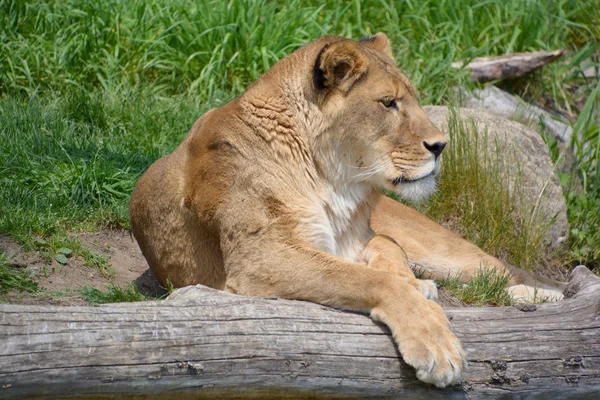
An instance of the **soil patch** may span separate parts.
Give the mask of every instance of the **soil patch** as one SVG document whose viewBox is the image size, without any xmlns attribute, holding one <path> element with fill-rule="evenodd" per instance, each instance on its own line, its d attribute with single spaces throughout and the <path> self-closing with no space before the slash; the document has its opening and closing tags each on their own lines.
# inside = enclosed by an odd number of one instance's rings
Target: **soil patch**
<svg viewBox="0 0 600 400">
<path fill-rule="evenodd" d="M 15 267 L 24 268 L 30 273 L 31 277 L 43 290 L 39 294 L 9 293 L 9 301 L 13 303 L 30 304 L 83 305 L 88 303 L 80 297 L 79 290 L 85 286 L 90 286 L 105 290 L 110 283 L 123 288 L 133 281 L 142 294 L 155 297 L 161 296 L 165 292 L 151 272 L 137 244 L 129 232 L 120 230 L 107 230 L 93 233 L 78 233 L 77 236 L 84 246 L 107 259 L 107 265 L 104 271 L 86 265 L 83 257 L 70 257 L 66 265 L 62 265 L 53 259 L 47 260 L 37 251 L 26 252 L 21 246 L 5 235 L 0 235 L 0 252 L 4 252 L 10 263 Z"/>
</svg>

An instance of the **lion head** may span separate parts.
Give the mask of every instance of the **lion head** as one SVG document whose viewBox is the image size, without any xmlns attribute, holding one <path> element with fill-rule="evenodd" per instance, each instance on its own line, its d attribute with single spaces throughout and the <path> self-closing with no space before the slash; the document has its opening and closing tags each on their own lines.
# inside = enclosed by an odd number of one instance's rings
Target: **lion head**
<svg viewBox="0 0 600 400">
<path fill-rule="evenodd" d="M 316 137 L 314 147 L 329 151 L 334 150 L 342 157 L 346 175 L 357 181 L 368 182 L 395 192 L 409 200 L 419 200 L 432 194 L 435 189 L 435 178 L 439 169 L 439 157 L 447 142 L 446 138 L 430 121 L 418 102 L 414 86 L 395 64 L 388 38 L 380 32 L 374 36 L 357 41 L 332 37 L 321 39 L 325 43 L 318 54 L 313 69 L 313 80 L 318 105 L 323 115 L 323 121 L 329 121 L 322 134 Z"/>
</svg>

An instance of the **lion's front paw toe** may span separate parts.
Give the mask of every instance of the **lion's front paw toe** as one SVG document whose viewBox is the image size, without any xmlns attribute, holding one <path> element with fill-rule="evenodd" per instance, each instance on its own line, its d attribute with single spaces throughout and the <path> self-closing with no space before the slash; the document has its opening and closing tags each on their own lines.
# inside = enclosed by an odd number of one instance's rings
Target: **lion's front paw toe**
<svg viewBox="0 0 600 400">
<path fill-rule="evenodd" d="M 415 368 L 417 378 L 424 382 L 429 383 L 441 388 L 459 383 L 462 379 L 462 375 L 466 362 L 465 356 L 461 345 L 457 338 L 452 335 L 452 339 L 444 341 L 444 344 L 438 343 L 433 345 L 429 345 L 422 343 L 416 348 L 406 351 L 407 355 L 403 353 L 404 360 L 410 365 Z"/>
</svg>

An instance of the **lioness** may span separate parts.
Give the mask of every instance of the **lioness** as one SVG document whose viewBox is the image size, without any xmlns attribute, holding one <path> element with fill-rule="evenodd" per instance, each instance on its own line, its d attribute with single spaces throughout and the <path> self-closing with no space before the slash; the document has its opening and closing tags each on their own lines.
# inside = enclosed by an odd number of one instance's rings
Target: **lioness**
<svg viewBox="0 0 600 400">
<path fill-rule="evenodd" d="M 344 309 L 368 311 L 373 318 L 388 325 L 405 361 L 416 369 L 418 379 L 442 387 L 459 382 L 466 360 L 460 343 L 449 328 L 447 318 L 435 300 L 438 294 L 433 281 L 416 279 L 405 252 L 435 275 L 447 275 L 446 269 L 459 267 L 469 274 L 483 261 L 504 268 L 501 263 L 410 209 L 380 195 L 383 187 L 410 199 L 424 198 L 434 191 L 439 158 L 447 140 L 429 120 L 417 101 L 414 87 L 395 65 L 388 37 L 380 33 L 357 42 L 339 37 L 324 37 L 306 45 L 275 64 L 240 97 L 203 115 L 193 126 L 187 137 L 173 153 L 156 161 L 139 180 L 132 196 L 130 213 L 133 232 L 154 274 L 164 285 L 168 280 L 177 287 L 199 283 L 233 293 L 306 300 Z"/>
</svg>

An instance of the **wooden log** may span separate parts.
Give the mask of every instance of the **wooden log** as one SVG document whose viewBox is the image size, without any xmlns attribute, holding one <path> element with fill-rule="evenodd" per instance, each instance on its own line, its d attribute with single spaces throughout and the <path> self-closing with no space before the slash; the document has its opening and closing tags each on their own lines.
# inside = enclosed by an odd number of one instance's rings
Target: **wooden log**
<svg viewBox="0 0 600 400">
<path fill-rule="evenodd" d="M 413 370 L 402 362 L 387 328 L 360 314 L 345 312 L 306 302 L 237 296 L 197 286 L 182 289 L 165 301 L 82 307 L 0 305 L 0 399 L 77 397 L 81 398 L 367 398 L 485 398 L 535 395 L 539 398 L 600 398 L 600 280 L 584 267 L 576 267 L 565 295 L 571 298 L 555 303 L 495 308 L 447 308 L 454 332 L 461 339 L 468 356 L 469 366 L 462 385 L 441 390 L 417 381 Z"/>
<path fill-rule="evenodd" d="M 483 57 L 474 59 L 466 65 L 461 61 L 453 63 L 452 67 L 460 69 L 463 68 L 471 70 L 470 77 L 472 81 L 481 83 L 496 80 L 512 79 L 522 76 L 547 64 L 559 58 L 566 53 L 564 50 L 549 51 L 541 51 L 525 53 L 516 53 L 507 55 L 492 57 Z"/>
</svg>

